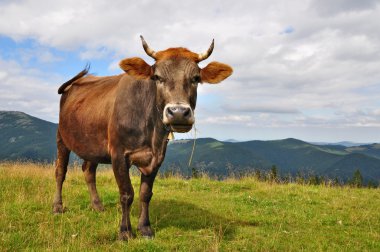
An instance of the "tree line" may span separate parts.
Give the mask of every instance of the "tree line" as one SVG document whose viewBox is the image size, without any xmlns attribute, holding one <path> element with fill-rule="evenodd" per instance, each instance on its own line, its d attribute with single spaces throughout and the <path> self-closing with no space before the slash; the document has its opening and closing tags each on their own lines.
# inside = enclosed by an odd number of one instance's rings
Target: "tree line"
<svg viewBox="0 0 380 252">
<path fill-rule="evenodd" d="M 213 178 L 220 179 L 223 179 L 231 177 L 236 178 L 253 177 L 259 181 L 282 184 L 293 183 L 308 185 L 344 186 L 349 186 L 355 188 L 360 188 L 364 187 L 371 188 L 375 188 L 379 187 L 379 183 L 375 181 L 371 180 L 365 183 L 362 175 L 360 169 L 356 169 L 352 175 L 350 179 L 342 179 L 338 177 L 333 178 L 326 176 L 315 174 L 311 172 L 307 173 L 299 171 L 294 175 L 290 174 L 281 174 L 278 167 L 274 164 L 269 170 L 257 169 L 237 173 L 232 171 L 232 169 L 226 169 L 230 171 L 227 176 L 219 176 Z M 196 167 L 191 167 L 186 175 L 174 171 L 170 169 L 163 172 L 162 176 L 167 177 L 175 175 L 190 179 L 193 178 L 198 178 L 205 176 L 212 178 L 205 170 L 201 170 Z"/>
</svg>

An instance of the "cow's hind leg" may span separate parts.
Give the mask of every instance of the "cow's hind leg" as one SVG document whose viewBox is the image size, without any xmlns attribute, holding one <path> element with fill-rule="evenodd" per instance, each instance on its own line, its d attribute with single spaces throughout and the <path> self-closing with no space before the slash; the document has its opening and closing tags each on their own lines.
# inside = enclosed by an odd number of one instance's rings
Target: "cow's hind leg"
<svg viewBox="0 0 380 252">
<path fill-rule="evenodd" d="M 57 159 L 55 164 L 56 168 L 55 167 L 56 187 L 56 191 L 54 200 L 53 205 L 53 213 L 63 213 L 64 211 L 63 205 L 62 202 L 62 186 L 66 176 L 67 168 L 69 160 L 70 152 L 70 150 L 65 146 L 63 142 L 60 134 L 58 129 L 57 134 Z"/>
<path fill-rule="evenodd" d="M 151 238 L 155 235 L 151 227 L 149 217 L 149 204 L 151 199 L 153 195 L 152 189 L 153 187 L 153 183 L 155 179 L 156 173 L 152 173 L 151 175 L 147 176 L 143 174 L 141 174 L 140 195 L 140 205 L 140 213 L 138 225 L 138 229 L 142 236 L 149 238 Z"/>
<path fill-rule="evenodd" d="M 85 179 L 87 184 L 90 195 L 91 204 L 93 209 L 96 211 L 104 211 L 104 208 L 98 195 L 98 193 L 96 187 L 96 171 L 98 164 L 87 161 L 84 161 L 82 167 L 82 171 L 83 169 Z"/>
</svg>

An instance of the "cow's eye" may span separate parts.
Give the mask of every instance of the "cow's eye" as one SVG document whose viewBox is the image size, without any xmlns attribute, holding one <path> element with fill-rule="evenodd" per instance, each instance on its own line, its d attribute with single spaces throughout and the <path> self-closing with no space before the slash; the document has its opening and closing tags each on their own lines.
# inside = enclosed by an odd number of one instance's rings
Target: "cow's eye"
<svg viewBox="0 0 380 252">
<path fill-rule="evenodd" d="M 196 84 L 200 83 L 201 79 L 200 76 L 194 76 L 191 80 L 192 84 Z"/>
<path fill-rule="evenodd" d="M 157 75 L 153 75 L 151 79 L 158 82 L 162 82 L 160 83 L 164 82 L 164 79 L 161 77 Z"/>
</svg>

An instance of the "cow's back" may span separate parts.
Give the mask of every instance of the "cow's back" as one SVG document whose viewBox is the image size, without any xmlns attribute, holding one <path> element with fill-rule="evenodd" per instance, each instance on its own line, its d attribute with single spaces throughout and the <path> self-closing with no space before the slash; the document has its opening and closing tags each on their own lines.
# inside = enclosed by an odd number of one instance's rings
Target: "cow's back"
<svg viewBox="0 0 380 252">
<path fill-rule="evenodd" d="M 98 77 L 89 75 L 81 78 L 75 81 L 69 86 L 65 90 L 61 98 L 60 108 L 59 129 L 60 134 L 66 146 L 71 150 L 84 159 L 100 162 L 107 162 L 108 156 L 108 126 L 109 120 L 112 114 L 116 93 L 117 85 L 123 75 L 104 77 Z"/>
</svg>

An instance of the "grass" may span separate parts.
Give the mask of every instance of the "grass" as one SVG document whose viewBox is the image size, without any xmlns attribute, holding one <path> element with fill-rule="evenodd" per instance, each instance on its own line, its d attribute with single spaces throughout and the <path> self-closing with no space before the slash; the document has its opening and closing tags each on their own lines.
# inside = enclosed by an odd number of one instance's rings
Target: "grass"
<svg viewBox="0 0 380 252">
<path fill-rule="evenodd" d="M 230 179 L 223 181 L 216 181 L 205 178 L 186 180 L 174 177 L 156 179 L 151 207 L 151 221 L 157 236 L 152 240 L 147 240 L 141 237 L 125 242 L 117 240 L 120 211 L 117 186 L 111 170 L 101 169 L 98 173 L 98 190 L 106 208 L 105 212 L 100 213 L 92 211 L 89 206 L 89 197 L 83 176 L 79 169 L 70 169 L 64 187 L 64 205 L 69 209 L 65 214 L 53 215 L 51 209 L 55 187 L 54 170 L 51 165 L 22 164 L 18 163 L 2 163 L 0 167 L 0 251 L 16 251 L 20 250 L 39 251 L 116 251 L 124 250 L 133 251 L 371 251 L 380 251 L 380 189 L 357 189 L 346 187 L 311 186 L 292 184 L 284 185 L 259 182 L 253 178 L 245 178 L 241 180 Z M 135 231 L 137 223 L 138 209 L 138 192 L 132 210 L 132 224 Z M 138 189 L 139 180 L 138 176 L 133 176 L 132 180 L 136 193 Z"/>
</svg>

